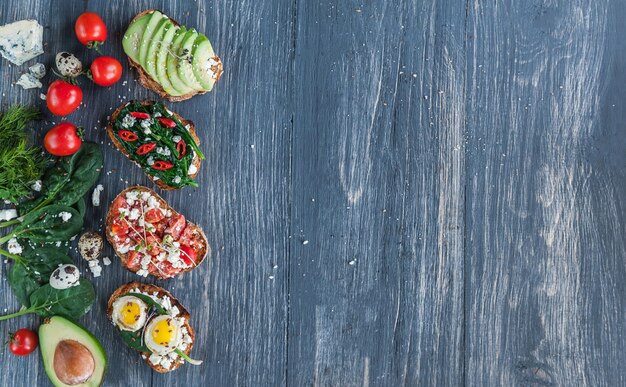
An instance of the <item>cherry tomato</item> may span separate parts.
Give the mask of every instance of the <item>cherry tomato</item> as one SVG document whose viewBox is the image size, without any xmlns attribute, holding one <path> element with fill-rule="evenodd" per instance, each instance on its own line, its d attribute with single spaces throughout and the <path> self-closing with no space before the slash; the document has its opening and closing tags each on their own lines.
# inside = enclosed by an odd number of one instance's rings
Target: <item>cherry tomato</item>
<svg viewBox="0 0 626 387">
<path fill-rule="evenodd" d="M 75 24 L 75 32 L 78 39 L 82 44 L 90 48 L 95 48 L 106 41 L 107 35 L 107 29 L 105 24 L 98 14 L 90 12 L 85 12 L 78 17 Z"/>
<path fill-rule="evenodd" d="M 100 86 L 110 86 L 119 81 L 122 75 L 122 65 L 115 58 L 107 56 L 102 56 L 95 59 L 90 66 L 91 75 L 94 82 L 95 83 Z"/>
<path fill-rule="evenodd" d="M 38 337 L 36 333 L 31 330 L 23 328 L 9 335 L 9 339 L 8 343 L 10 351 L 14 354 L 18 356 L 25 356 L 30 354 L 37 348 L 38 344 Z"/>
<path fill-rule="evenodd" d="M 156 147 L 156 143 L 150 142 L 152 143 L 147 143 L 142 145 L 137 149 L 136 153 L 140 155 L 142 155 L 146 154 L 150 152 Z"/>
<path fill-rule="evenodd" d="M 49 87 L 47 92 L 46 101 L 48 108 L 52 114 L 59 116 L 65 116 L 76 110 L 82 101 L 83 95 L 82 90 L 76 85 L 71 84 L 63 80 L 55 80 Z"/>
<path fill-rule="evenodd" d="M 175 121 L 171 119 L 167 118 L 159 118 L 158 120 L 161 124 L 163 126 L 169 128 L 175 128 L 177 125 Z"/>
<path fill-rule="evenodd" d="M 118 133 L 119 136 L 125 141 L 129 142 L 133 142 L 137 140 L 138 138 L 138 136 L 134 133 L 130 131 L 126 130 L 120 130 Z"/>
<path fill-rule="evenodd" d="M 164 214 L 163 213 L 160 209 L 156 208 L 152 208 L 145 213 L 144 218 L 145 221 L 152 224 L 157 223 L 163 219 L 164 218 Z"/>
<path fill-rule="evenodd" d="M 67 156 L 73 154 L 78 151 L 82 143 L 82 129 L 75 126 L 68 122 L 62 122 L 48 131 L 44 138 L 44 145 L 47 151 L 53 155 L 58 156 Z"/>
<path fill-rule="evenodd" d="M 135 118 L 144 119 L 149 119 L 150 117 L 151 116 L 147 113 L 143 112 L 131 112 L 130 115 Z"/>
<path fill-rule="evenodd" d="M 196 261 L 196 257 L 197 255 L 195 251 L 192 247 L 185 245 L 184 245 L 180 247 L 181 252 L 180 256 L 183 261 L 188 265 L 193 265 Z"/>
</svg>

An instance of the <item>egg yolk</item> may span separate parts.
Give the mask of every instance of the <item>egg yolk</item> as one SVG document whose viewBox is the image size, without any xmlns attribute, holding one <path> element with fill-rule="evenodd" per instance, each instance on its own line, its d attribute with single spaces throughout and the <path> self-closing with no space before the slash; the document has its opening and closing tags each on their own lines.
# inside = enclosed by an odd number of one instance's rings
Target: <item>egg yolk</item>
<svg viewBox="0 0 626 387">
<path fill-rule="evenodd" d="M 168 346 L 176 335 L 176 327 L 172 324 L 170 319 L 165 319 L 156 323 L 151 333 L 153 339 L 156 344 L 163 346 Z"/>
<path fill-rule="evenodd" d="M 127 302 L 124 306 L 121 312 L 121 320 L 126 326 L 130 326 L 136 323 L 139 319 L 141 315 L 141 308 L 139 304 L 134 302 Z"/>
</svg>

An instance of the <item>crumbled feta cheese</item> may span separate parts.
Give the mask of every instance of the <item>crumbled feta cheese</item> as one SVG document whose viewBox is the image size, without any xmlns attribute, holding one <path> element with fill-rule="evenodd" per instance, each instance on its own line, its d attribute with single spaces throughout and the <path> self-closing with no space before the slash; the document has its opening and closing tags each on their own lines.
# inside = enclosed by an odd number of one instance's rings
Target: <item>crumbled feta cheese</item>
<svg viewBox="0 0 626 387">
<path fill-rule="evenodd" d="M 98 277 L 100 276 L 102 271 L 102 267 L 100 265 L 99 261 L 95 260 L 91 260 L 93 261 L 89 261 L 89 268 L 91 272 L 94 277 Z"/>
<path fill-rule="evenodd" d="M 154 122 L 154 120 L 150 119 L 145 119 L 141 121 L 140 125 L 143 129 L 145 134 L 147 134 L 147 135 L 152 133 L 150 128 Z"/>
<path fill-rule="evenodd" d="M 117 247 L 118 252 L 122 254 L 124 254 L 128 252 L 131 248 L 132 246 L 129 244 L 122 244 Z"/>
<path fill-rule="evenodd" d="M 154 158 L 151 156 L 149 156 L 147 160 L 147 165 L 152 166 L 154 163 Z"/>
<path fill-rule="evenodd" d="M 136 220 L 139 218 L 140 214 L 140 213 L 139 209 L 135 208 L 134 208 L 130 211 L 129 216 L 129 220 Z"/>
<path fill-rule="evenodd" d="M 151 196 L 150 192 L 144 191 L 145 192 L 141 192 L 141 199 L 145 201 L 147 201 Z"/>
<path fill-rule="evenodd" d="M 143 277 L 147 277 L 148 273 L 149 274 L 148 270 L 144 269 L 141 269 L 137 271 L 136 274 Z"/>
<path fill-rule="evenodd" d="M 37 180 L 32 184 L 31 189 L 38 192 L 41 191 L 42 187 L 42 182 L 41 180 Z"/>
<path fill-rule="evenodd" d="M 171 154 L 171 152 L 169 148 L 162 147 L 158 147 L 157 149 L 156 147 L 156 153 L 166 156 L 170 156 Z"/>
<path fill-rule="evenodd" d="M 121 126 L 125 128 L 129 128 L 133 126 L 136 122 L 136 118 L 129 114 L 127 114 L 123 119 L 121 123 Z"/>
<path fill-rule="evenodd" d="M 103 185 L 99 184 L 98 184 L 92 193 L 92 203 L 94 207 L 98 207 L 100 204 L 100 195 L 104 188 L 103 189 Z"/>
<path fill-rule="evenodd" d="M 177 143 L 183 139 L 181 137 L 176 135 L 177 136 L 173 136 L 172 138 L 172 142 Z"/>
<path fill-rule="evenodd" d="M 152 115 L 156 118 L 162 117 L 161 116 L 163 115 L 159 112 L 157 112 Z"/>
<path fill-rule="evenodd" d="M 64 211 L 63 211 L 58 214 L 59 218 L 60 216 L 64 222 L 65 222 L 69 221 L 72 217 L 72 214 L 68 212 Z"/>
<path fill-rule="evenodd" d="M 162 356 L 155 353 L 153 353 L 149 356 L 148 360 L 153 364 L 160 364 L 161 360 L 162 360 Z"/>
<path fill-rule="evenodd" d="M 136 200 L 137 202 L 139 193 L 138 191 L 130 191 L 132 192 L 127 192 L 125 196 L 126 196 L 126 201 L 127 201 L 129 205 L 133 205 Z"/>
<path fill-rule="evenodd" d="M 20 254 L 24 251 L 22 247 L 18 242 L 16 238 L 13 238 L 8 241 L 7 248 L 8 248 L 8 252 L 12 254 Z"/>
<path fill-rule="evenodd" d="M 198 170 L 198 169 L 196 165 L 192 163 L 189 167 L 188 170 L 188 175 L 194 175 Z"/>
<path fill-rule="evenodd" d="M 173 178 L 173 182 L 176 184 L 179 184 L 181 182 L 181 178 L 180 176 L 176 176 Z"/>
<path fill-rule="evenodd" d="M 0 221 L 6 221 L 11 220 L 15 218 L 17 218 L 18 215 L 16 210 L 14 209 L 6 209 L 4 210 L 0 210 Z"/>
<path fill-rule="evenodd" d="M 111 261 L 109 257 L 103 257 L 103 263 L 106 267 L 107 266 L 111 264 Z"/>
</svg>

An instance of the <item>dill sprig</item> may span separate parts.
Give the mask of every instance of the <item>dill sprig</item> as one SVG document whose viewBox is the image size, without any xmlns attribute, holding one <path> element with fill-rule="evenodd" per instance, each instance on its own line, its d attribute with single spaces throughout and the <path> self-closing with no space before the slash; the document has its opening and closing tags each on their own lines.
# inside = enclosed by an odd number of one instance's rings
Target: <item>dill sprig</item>
<svg viewBox="0 0 626 387">
<path fill-rule="evenodd" d="M 0 199 L 16 203 L 22 198 L 30 193 L 32 184 L 42 176 L 47 160 L 40 148 L 30 145 L 28 136 L 25 130 L 26 125 L 33 120 L 40 119 L 41 115 L 40 111 L 34 108 L 21 106 L 13 106 L 0 116 Z"/>
</svg>

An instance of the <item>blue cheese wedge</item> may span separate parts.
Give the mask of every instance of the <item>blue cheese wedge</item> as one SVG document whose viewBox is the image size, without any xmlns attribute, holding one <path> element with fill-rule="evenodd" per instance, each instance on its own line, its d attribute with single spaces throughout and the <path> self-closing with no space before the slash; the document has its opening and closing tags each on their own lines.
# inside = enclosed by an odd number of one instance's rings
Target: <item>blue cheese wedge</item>
<svg viewBox="0 0 626 387">
<path fill-rule="evenodd" d="M 22 74 L 18 81 L 15 83 L 20 86 L 24 89 L 40 88 L 42 87 L 42 83 L 36 77 L 29 73 L 26 74 Z"/>
<path fill-rule="evenodd" d="M 0 53 L 4 58 L 17 65 L 21 65 L 27 61 L 36 57 L 44 53 L 42 44 L 43 32 L 43 27 L 35 20 L 22 20 L 16 22 L 0 26 Z"/>
</svg>

